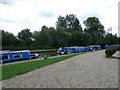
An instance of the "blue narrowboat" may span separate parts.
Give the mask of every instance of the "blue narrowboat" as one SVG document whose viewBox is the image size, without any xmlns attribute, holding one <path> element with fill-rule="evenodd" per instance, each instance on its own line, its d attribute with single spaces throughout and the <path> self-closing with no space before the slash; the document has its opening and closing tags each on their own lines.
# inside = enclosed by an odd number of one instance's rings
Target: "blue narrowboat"
<svg viewBox="0 0 120 90">
<path fill-rule="evenodd" d="M 92 51 L 93 49 L 93 48 L 89 46 L 90 47 L 85 47 L 85 51 Z"/>
<path fill-rule="evenodd" d="M 30 51 L 29 50 L 17 51 L 12 51 L 6 50 L 8 51 L 1 51 L 0 54 L 0 62 L 9 61 L 17 60 L 22 59 L 29 59 L 30 57 Z"/>
<path fill-rule="evenodd" d="M 94 46 L 93 45 L 92 50 L 100 50 L 102 48 L 99 46 Z"/>
<path fill-rule="evenodd" d="M 106 48 L 111 48 L 116 46 L 118 45 L 107 45 Z"/>
<path fill-rule="evenodd" d="M 76 53 L 89 51 L 102 49 L 101 48 L 100 46 L 92 45 L 94 46 L 81 47 L 66 47 L 60 48 L 57 50 L 57 54 L 62 55 L 70 53 Z"/>
<path fill-rule="evenodd" d="M 57 50 L 57 54 L 62 55 L 70 53 L 77 53 L 82 52 L 89 51 L 89 49 L 90 48 L 82 47 L 63 47 L 65 48 L 60 48 Z M 86 50 L 87 48 L 88 50 Z"/>
<path fill-rule="evenodd" d="M 76 53 L 83 52 L 96 50 L 100 50 L 101 49 L 100 45 L 89 45 L 91 46 L 83 47 L 75 47 L 77 46 L 71 47 L 66 47 L 60 48 L 57 50 L 57 54 L 62 55 L 70 53 Z M 106 48 L 110 48 L 118 46 L 120 46 L 120 45 L 106 45 L 105 49 Z"/>
</svg>

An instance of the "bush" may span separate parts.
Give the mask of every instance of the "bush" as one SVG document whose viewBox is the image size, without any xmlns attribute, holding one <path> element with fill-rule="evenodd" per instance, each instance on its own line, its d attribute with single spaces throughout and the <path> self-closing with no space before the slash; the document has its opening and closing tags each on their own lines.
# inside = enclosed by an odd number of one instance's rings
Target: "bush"
<svg viewBox="0 0 120 90">
<path fill-rule="evenodd" d="M 120 51 L 120 46 L 116 46 L 116 47 L 109 48 L 105 50 L 106 57 L 111 57 L 116 51 Z"/>
<path fill-rule="evenodd" d="M 115 48 L 109 48 L 105 50 L 106 57 L 110 57 L 118 50 Z"/>
<path fill-rule="evenodd" d="M 117 46 L 116 49 L 118 51 L 120 51 L 120 46 Z"/>
</svg>

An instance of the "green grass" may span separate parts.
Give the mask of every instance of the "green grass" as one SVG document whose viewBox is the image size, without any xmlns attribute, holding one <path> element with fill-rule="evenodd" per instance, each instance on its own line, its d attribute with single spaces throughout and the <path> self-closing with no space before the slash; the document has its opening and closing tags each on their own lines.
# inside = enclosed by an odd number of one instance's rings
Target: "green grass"
<svg viewBox="0 0 120 90">
<path fill-rule="evenodd" d="M 115 57 L 106 57 L 106 56 L 103 58 L 109 59 L 113 59 Z"/>
<path fill-rule="evenodd" d="M 49 51 L 53 51 L 58 49 L 42 49 L 40 50 L 29 50 L 32 52 L 38 52 Z"/>
<path fill-rule="evenodd" d="M 12 77 L 16 77 L 15 76 L 23 74 L 34 70 L 38 68 L 40 68 L 54 63 L 65 60 L 66 59 L 70 58 L 77 55 L 83 54 L 84 53 L 80 53 L 76 54 L 70 55 L 58 57 L 46 59 L 34 61 L 30 61 L 21 63 L 8 65 L 2 66 L 2 80 L 8 79 Z"/>
</svg>

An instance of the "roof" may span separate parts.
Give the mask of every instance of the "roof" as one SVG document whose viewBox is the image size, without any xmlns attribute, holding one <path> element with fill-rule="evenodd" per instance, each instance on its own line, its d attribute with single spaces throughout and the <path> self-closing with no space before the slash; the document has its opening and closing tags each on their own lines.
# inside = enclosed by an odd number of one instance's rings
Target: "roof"
<svg viewBox="0 0 120 90">
<path fill-rule="evenodd" d="M 4 50 L 5 51 L 0 51 L 0 54 L 8 54 L 15 53 L 19 53 L 22 52 L 20 53 L 25 52 L 31 52 L 28 50 L 16 51 Z"/>
</svg>

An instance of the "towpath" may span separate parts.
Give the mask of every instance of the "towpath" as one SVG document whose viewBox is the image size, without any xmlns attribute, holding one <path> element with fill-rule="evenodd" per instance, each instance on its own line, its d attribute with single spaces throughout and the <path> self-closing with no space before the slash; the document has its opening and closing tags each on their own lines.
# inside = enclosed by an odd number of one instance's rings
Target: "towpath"
<svg viewBox="0 0 120 90">
<path fill-rule="evenodd" d="M 17 76 L 13 78 L 6 80 L 3 81 L 3 87 L 6 88 L 117 88 L 118 86 L 118 59 L 105 58 L 104 50 L 100 51 L 84 54 L 76 56 L 71 58 L 54 64 L 38 69 L 35 70 L 22 75 Z"/>
</svg>

